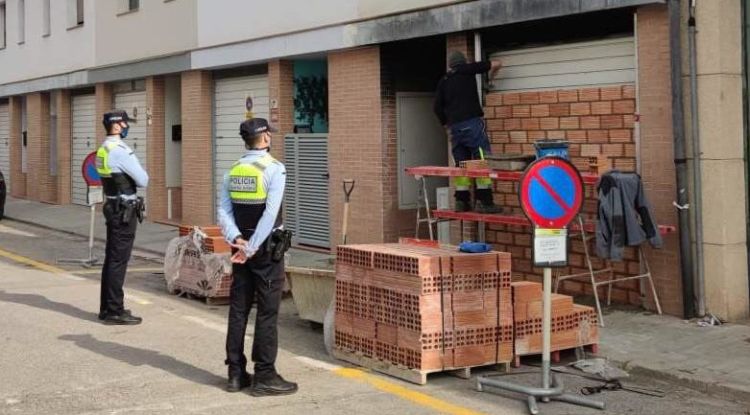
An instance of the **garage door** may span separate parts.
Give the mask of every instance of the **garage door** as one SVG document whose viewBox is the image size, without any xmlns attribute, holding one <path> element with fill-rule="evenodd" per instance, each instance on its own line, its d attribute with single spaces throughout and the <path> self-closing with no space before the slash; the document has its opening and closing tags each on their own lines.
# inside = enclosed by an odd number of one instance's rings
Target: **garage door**
<svg viewBox="0 0 750 415">
<path fill-rule="evenodd" d="M 10 155 L 9 132 L 9 121 L 8 104 L 2 104 L 0 107 L 0 169 L 5 179 L 7 188 L 10 188 Z"/>
<path fill-rule="evenodd" d="M 256 75 L 252 76 L 218 79 L 215 84 L 214 126 L 215 130 L 214 152 L 215 156 L 214 177 L 216 199 L 218 202 L 218 195 L 224 175 L 231 167 L 245 152 L 244 144 L 239 134 L 239 124 L 246 119 L 246 101 L 248 97 L 252 99 L 253 105 L 252 111 L 255 117 L 268 118 L 269 110 L 268 79 L 266 75 Z M 280 137 L 275 145 L 283 145 Z"/>
<path fill-rule="evenodd" d="M 86 205 L 87 201 L 87 186 L 83 179 L 81 172 L 81 167 L 86 156 L 97 149 L 95 106 L 95 95 L 91 94 L 87 95 L 76 95 L 72 97 L 72 149 L 71 172 L 71 199 L 72 203 L 80 205 Z"/>
<path fill-rule="evenodd" d="M 628 83 L 634 83 L 636 79 L 635 64 L 635 44 L 633 36 L 550 46 L 518 49 L 494 53 L 490 57 L 499 59 L 503 62 L 503 66 L 492 86 L 494 91 L 512 91 L 533 89 L 572 88 Z"/>
<path fill-rule="evenodd" d="M 129 123 L 130 126 L 127 138 L 124 140 L 134 151 L 138 158 L 141 165 L 148 171 L 147 160 L 147 141 L 146 133 L 147 129 L 146 116 L 146 95 L 145 91 L 140 91 L 136 92 L 120 93 L 115 95 L 115 108 L 127 111 L 128 115 L 136 120 Z M 147 191 L 139 189 L 139 194 L 145 198 Z"/>
</svg>

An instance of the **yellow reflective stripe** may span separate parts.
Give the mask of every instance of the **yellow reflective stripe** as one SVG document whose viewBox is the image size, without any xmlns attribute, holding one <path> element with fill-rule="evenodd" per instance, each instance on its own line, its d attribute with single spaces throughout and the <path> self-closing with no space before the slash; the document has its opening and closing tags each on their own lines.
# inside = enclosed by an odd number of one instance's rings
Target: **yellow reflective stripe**
<svg viewBox="0 0 750 415">
<path fill-rule="evenodd" d="M 264 168 L 260 168 L 253 163 L 245 163 L 241 162 L 236 164 L 230 171 L 229 183 L 230 197 L 233 202 L 248 204 L 248 203 L 257 204 L 264 203 L 267 197 L 266 189 L 263 183 L 263 172 Z"/>
<path fill-rule="evenodd" d="M 96 157 L 96 169 L 98 174 L 102 177 L 111 177 L 112 172 L 108 164 L 108 160 L 109 152 L 118 144 L 113 142 L 107 143 L 106 142 L 97 150 Z"/>
<path fill-rule="evenodd" d="M 459 187 L 459 186 L 468 188 L 471 184 L 471 180 L 469 177 L 461 176 L 457 176 L 459 177 L 455 177 L 455 186 Z"/>
</svg>

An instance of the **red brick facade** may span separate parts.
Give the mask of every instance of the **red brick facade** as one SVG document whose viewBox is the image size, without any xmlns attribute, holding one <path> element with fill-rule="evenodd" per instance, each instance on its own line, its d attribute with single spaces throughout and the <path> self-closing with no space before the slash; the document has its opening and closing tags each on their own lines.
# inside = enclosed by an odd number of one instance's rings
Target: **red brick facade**
<svg viewBox="0 0 750 415">
<path fill-rule="evenodd" d="M 214 223 L 213 166 L 211 161 L 213 156 L 212 121 L 213 80 L 210 72 L 202 71 L 191 71 L 182 73 L 181 88 L 182 141 L 182 222 L 197 225 L 205 225 Z"/>
<path fill-rule="evenodd" d="M 57 203 L 62 204 L 71 204 L 71 164 L 72 141 L 71 116 L 71 99 L 69 90 L 58 90 L 54 96 L 56 101 L 57 121 L 57 126 L 56 130 L 57 136 Z"/>
<path fill-rule="evenodd" d="M 150 112 L 147 124 L 147 162 L 149 178 L 149 188 L 147 208 L 147 214 L 151 220 L 163 221 L 167 219 L 167 198 L 165 162 L 165 83 L 163 77 L 148 77 L 146 81 L 146 105 Z"/>
<path fill-rule="evenodd" d="M 23 97 L 19 96 L 12 96 L 9 101 L 9 126 L 10 152 L 11 176 L 11 196 L 18 198 L 25 198 L 27 194 L 26 189 L 26 175 L 23 171 L 22 164 L 22 136 L 21 132 L 22 126 L 22 105 Z"/>
<path fill-rule="evenodd" d="M 27 96 L 27 159 L 28 163 L 27 178 L 27 197 L 32 200 L 52 203 L 56 202 L 57 193 L 55 183 L 50 174 L 50 93 L 35 93 Z"/>
<path fill-rule="evenodd" d="M 294 75 L 294 64 L 292 61 L 280 60 L 269 62 L 268 68 L 268 72 L 270 111 L 270 122 L 278 127 L 279 131 L 275 136 L 275 142 L 272 146 L 272 154 L 278 159 L 283 160 L 284 154 L 284 147 L 282 142 L 284 135 L 294 132 L 294 108 L 293 95 L 294 87 L 293 83 Z"/>
</svg>

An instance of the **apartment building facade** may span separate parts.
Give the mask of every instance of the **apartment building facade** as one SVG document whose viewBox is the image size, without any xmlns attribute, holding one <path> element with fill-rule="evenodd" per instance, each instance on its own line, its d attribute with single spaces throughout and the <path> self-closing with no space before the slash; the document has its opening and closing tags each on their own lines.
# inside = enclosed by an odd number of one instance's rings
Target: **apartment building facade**
<svg viewBox="0 0 750 415">
<path fill-rule="evenodd" d="M 448 163 L 447 139 L 430 109 L 435 86 L 445 70 L 447 53 L 459 49 L 472 59 L 500 58 L 506 64 L 493 82 L 483 84 L 482 100 L 495 153 L 533 153 L 533 142 L 544 138 L 569 140 L 571 160 L 585 170 L 591 157 L 603 157 L 612 168 L 640 172 L 658 222 L 678 226 L 675 134 L 690 135 L 689 94 L 683 93 L 686 117 L 675 124 L 673 61 L 669 3 L 680 4 L 683 91 L 689 91 L 687 3 L 658 0 L 607 0 L 563 1 L 331 0 L 324 5 L 296 0 L 269 2 L 182 0 L 0 0 L 0 23 L 4 34 L 0 48 L 0 164 L 14 197 L 64 204 L 86 204 L 86 188 L 79 171 L 82 160 L 104 137 L 100 114 L 112 108 L 125 109 L 137 119 L 128 139 L 153 178 L 146 194 L 149 220 L 202 225 L 215 222 L 216 194 L 221 176 L 244 149 L 236 127 L 249 114 L 268 118 L 281 128 L 271 151 L 286 162 L 289 173 L 285 217 L 299 244 L 329 249 L 339 243 L 343 205 L 342 179 L 356 179 L 348 241 L 358 243 L 392 241 L 415 233 L 417 181 L 403 173 L 404 166 Z M 685 297 L 685 278 L 683 256 L 695 254 L 680 247 L 680 231 L 666 236 L 663 250 L 644 249 L 666 312 L 683 315 L 686 297 L 700 296 L 707 310 L 725 318 L 740 319 L 748 315 L 747 212 L 745 177 L 741 0 L 698 2 L 696 10 L 701 142 L 703 251 L 704 291 Z M 487 241 L 514 254 L 514 272 L 520 278 L 537 278 L 529 260 L 531 245 L 528 228 L 492 224 L 486 228 Z M 654 307 L 650 295 L 635 282 L 615 287 L 614 300 Z M 643 269 L 636 250 L 628 250 L 626 261 L 614 264 L 617 275 L 633 275 Z M 518 204 L 513 183 L 496 183 L 496 200 L 513 209 Z M 582 248 L 573 243 L 572 271 L 585 269 Z M 590 284 L 572 281 L 563 287 L 571 293 L 591 293 Z M 590 192 L 585 209 L 592 214 L 596 202 Z M 431 188 L 449 183 L 435 179 Z M 686 162 L 694 166 L 690 150 Z"/>
</svg>

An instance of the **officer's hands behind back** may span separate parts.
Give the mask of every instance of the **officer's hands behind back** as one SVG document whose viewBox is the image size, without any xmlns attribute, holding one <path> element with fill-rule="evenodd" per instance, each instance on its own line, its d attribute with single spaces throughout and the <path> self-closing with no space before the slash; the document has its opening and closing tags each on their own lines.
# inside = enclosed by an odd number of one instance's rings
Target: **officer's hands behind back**
<svg viewBox="0 0 750 415">
<path fill-rule="evenodd" d="M 237 238 L 234 243 L 230 244 L 233 248 L 237 249 L 237 252 L 234 253 L 231 258 L 231 263 L 244 264 L 249 258 L 246 253 L 247 241 L 241 238 Z"/>
</svg>

